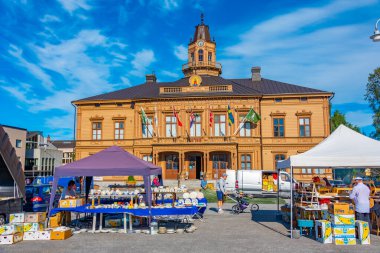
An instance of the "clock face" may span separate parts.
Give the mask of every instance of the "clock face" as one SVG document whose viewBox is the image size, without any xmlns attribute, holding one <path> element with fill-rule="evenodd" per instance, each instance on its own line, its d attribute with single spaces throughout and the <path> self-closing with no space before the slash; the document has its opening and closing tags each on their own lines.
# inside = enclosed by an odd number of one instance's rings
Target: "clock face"
<svg viewBox="0 0 380 253">
<path fill-rule="evenodd" d="M 200 47 L 203 47 L 204 46 L 204 42 L 205 41 L 202 40 L 198 41 L 197 45 Z"/>
</svg>

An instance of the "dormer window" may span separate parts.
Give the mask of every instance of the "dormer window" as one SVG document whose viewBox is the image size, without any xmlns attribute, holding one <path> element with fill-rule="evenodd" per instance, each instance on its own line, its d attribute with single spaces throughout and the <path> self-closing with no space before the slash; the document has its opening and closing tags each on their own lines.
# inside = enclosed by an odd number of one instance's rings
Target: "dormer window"
<svg viewBox="0 0 380 253">
<path fill-rule="evenodd" d="M 204 58 L 203 51 L 201 48 L 199 51 L 198 49 L 198 61 L 203 61 Z"/>
</svg>

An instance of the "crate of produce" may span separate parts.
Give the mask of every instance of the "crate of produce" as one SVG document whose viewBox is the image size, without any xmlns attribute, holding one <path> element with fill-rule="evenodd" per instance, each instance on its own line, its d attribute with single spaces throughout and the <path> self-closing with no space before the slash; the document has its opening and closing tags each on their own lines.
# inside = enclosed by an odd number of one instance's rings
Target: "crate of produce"
<svg viewBox="0 0 380 253">
<path fill-rule="evenodd" d="M 39 231 L 44 229 L 44 224 L 42 223 L 24 223 L 23 228 L 24 232 L 32 232 Z"/>
<path fill-rule="evenodd" d="M 23 226 L 22 224 L 18 224 L 14 223 L 12 224 L 8 224 L 0 226 L 0 235 L 10 235 L 18 232 L 21 233 L 23 232 Z"/>
<path fill-rule="evenodd" d="M 37 240 L 51 240 L 51 234 L 52 230 L 45 230 L 41 231 L 39 231 L 35 232 L 37 233 Z"/>
<path fill-rule="evenodd" d="M 364 245 L 369 245 L 370 243 L 370 230 L 368 222 L 358 220 L 355 222 L 355 226 L 356 226 L 358 232 L 357 233 L 358 243 Z"/>
<path fill-rule="evenodd" d="M 331 222 L 330 222 L 326 220 L 316 220 L 315 223 L 315 234 L 316 240 L 324 244 L 328 244 L 332 243 L 332 229 Z"/>
<path fill-rule="evenodd" d="M 14 214 L 10 214 L 9 219 L 10 223 L 23 223 L 25 220 L 25 213 L 12 213 Z"/>
<path fill-rule="evenodd" d="M 339 238 L 333 237 L 334 244 L 337 245 L 356 245 L 356 238 Z"/>
<path fill-rule="evenodd" d="M 33 231 L 29 231 L 31 232 L 24 232 L 23 235 L 23 240 L 27 241 L 28 240 L 37 240 L 37 232 Z"/>
<path fill-rule="evenodd" d="M 51 240 L 65 240 L 70 237 L 72 236 L 72 230 L 68 228 L 64 228 L 61 227 L 54 229 L 51 232 Z"/>
<path fill-rule="evenodd" d="M 62 208 L 71 208 L 84 205 L 84 199 L 82 198 L 78 199 L 64 199 L 59 201 L 59 207 Z"/>
<path fill-rule="evenodd" d="M 44 212 L 34 212 L 30 213 L 25 213 L 25 221 L 26 223 L 43 222 L 46 220 L 46 213 Z"/>
<path fill-rule="evenodd" d="M 355 225 L 355 215 L 337 215 L 329 214 L 329 219 L 331 222 L 333 226 L 338 225 Z"/>
<path fill-rule="evenodd" d="M 19 242 L 23 240 L 23 234 L 21 233 L 17 233 L 10 235 L 6 235 L 0 236 L 0 245 L 3 244 L 13 244 Z"/>
<path fill-rule="evenodd" d="M 338 238 L 341 237 L 355 237 L 355 226 L 351 225 L 337 225 L 333 227 L 333 235 Z"/>
<path fill-rule="evenodd" d="M 354 213 L 354 208 L 352 204 L 346 203 L 332 203 L 328 205 L 328 210 L 330 214 L 337 215 L 353 215 Z"/>
</svg>

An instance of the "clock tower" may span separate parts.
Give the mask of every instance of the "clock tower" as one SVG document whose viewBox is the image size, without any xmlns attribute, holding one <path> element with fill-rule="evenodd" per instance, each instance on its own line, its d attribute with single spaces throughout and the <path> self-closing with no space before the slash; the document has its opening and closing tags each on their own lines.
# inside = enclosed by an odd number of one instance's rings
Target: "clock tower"
<svg viewBox="0 0 380 253">
<path fill-rule="evenodd" d="M 190 39 L 190 42 L 188 46 L 188 62 L 182 66 L 182 70 L 185 76 L 188 77 L 194 74 L 199 75 L 204 75 L 219 76 L 222 72 L 222 67 L 220 63 L 216 62 L 216 44 L 214 38 L 212 41 L 209 30 L 209 26 L 204 24 L 204 17 L 201 13 L 201 23 L 195 27 L 194 37 Z"/>
</svg>

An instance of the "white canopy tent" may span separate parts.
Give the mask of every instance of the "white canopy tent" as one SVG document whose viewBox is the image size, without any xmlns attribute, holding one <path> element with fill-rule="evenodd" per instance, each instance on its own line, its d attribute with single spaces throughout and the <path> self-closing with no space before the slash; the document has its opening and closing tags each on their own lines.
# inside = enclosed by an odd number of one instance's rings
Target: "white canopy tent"
<svg viewBox="0 0 380 253">
<path fill-rule="evenodd" d="M 301 154 L 291 156 L 287 159 L 277 163 L 277 169 L 281 169 L 290 168 L 291 179 L 293 182 L 293 168 L 308 168 L 312 167 L 323 168 L 380 168 L 380 142 L 363 135 L 341 124 L 332 134 L 313 148 Z M 293 206 L 293 187 L 291 187 L 291 205 Z M 293 208 L 291 208 L 291 221 L 293 221 Z M 291 237 L 292 239 L 293 223 L 291 222 Z"/>
</svg>

